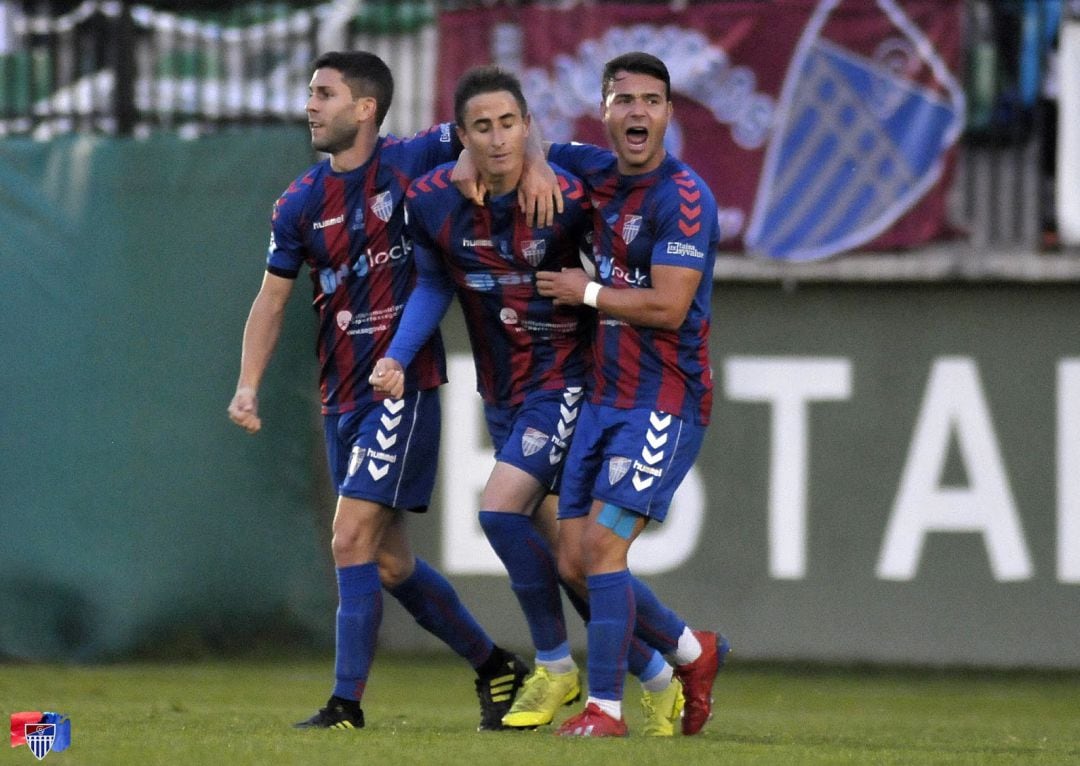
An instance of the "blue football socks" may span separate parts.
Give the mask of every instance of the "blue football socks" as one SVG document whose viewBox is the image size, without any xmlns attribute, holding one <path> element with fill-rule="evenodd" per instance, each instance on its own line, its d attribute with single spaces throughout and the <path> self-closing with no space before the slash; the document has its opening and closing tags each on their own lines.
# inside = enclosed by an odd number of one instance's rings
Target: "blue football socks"
<svg viewBox="0 0 1080 766">
<path fill-rule="evenodd" d="M 634 590 L 628 569 L 616 572 L 589 576 L 587 580 L 591 617 L 588 627 L 588 685 L 590 698 L 618 701 L 623 697 L 623 679 L 627 669 L 627 647 L 632 637 L 635 619 Z"/>
<path fill-rule="evenodd" d="M 339 604 L 336 616 L 336 647 L 334 696 L 344 699 L 359 701 L 362 697 L 375 650 L 383 605 L 380 581 L 376 564 L 372 563 L 337 568 Z"/>
<path fill-rule="evenodd" d="M 643 682 L 655 677 L 661 669 L 661 665 L 666 664 L 664 659 L 658 651 L 646 644 L 636 633 L 629 646 L 627 658 L 628 672 Z M 561 581 L 563 591 L 584 623 L 588 625 L 590 618 L 590 613 L 588 601 L 580 596 L 574 589 L 565 582 Z"/>
<path fill-rule="evenodd" d="M 685 622 L 674 612 L 663 604 L 643 582 L 630 574 L 630 579 L 633 587 L 637 612 L 637 617 L 635 626 L 637 635 L 662 654 L 667 655 L 675 651 L 678 646 L 679 638 L 687 627 Z"/>
<path fill-rule="evenodd" d="M 445 643 L 457 654 L 467 660 L 474 669 L 480 667 L 491 654 L 494 644 L 488 635 L 462 603 L 454 588 L 444 576 L 421 559 L 417 558 L 414 572 L 404 582 L 388 591 L 414 618 L 419 625 Z"/>
<path fill-rule="evenodd" d="M 519 514 L 489 511 L 481 511 L 479 515 L 480 524 L 488 540 L 507 570 L 512 588 L 523 610 L 539 661 L 552 662 L 569 657 L 570 653 L 555 560 L 546 541 L 536 530 L 530 518 Z"/>
</svg>

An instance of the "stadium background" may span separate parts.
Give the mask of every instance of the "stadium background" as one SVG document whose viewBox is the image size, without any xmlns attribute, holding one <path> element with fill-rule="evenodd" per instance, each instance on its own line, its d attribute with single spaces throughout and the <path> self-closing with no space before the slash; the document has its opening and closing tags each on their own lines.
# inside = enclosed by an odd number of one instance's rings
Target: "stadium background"
<svg viewBox="0 0 1080 766">
<path fill-rule="evenodd" d="M 234 384 L 242 324 L 262 271 L 269 204 L 312 159 L 301 116 L 309 62 L 317 50 L 363 46 L 386 57 L 399 83 L 386 131 L 405 135 L 434 121 L 441 24 L 455 12 L 491 12 L 507 23 L 542 4 L 337 2 L 324 4 L 54 3 L 0 3 L 0 250 L 4 268 L 0 429 L 0 655 L 18 659 L 91 661 L 173 652 L 230 652 L 261 644 L 318 650 L 331 646 L 334 589 L 325 541 L 331 507 L 321 455 L 309 309 L 296 297 L 263 393 L 266 427 L 256 439 L 240 433 L 223 415 Z M 964 55 L 954 63 L 968 93 L 967 127 L 944 180 L 950 233 L 915 247 L 855 250 L 803 264 L 725 251 L 717 264 L 712 357 L 718 383 L 713 425 L 697 470 L 680 495 L 676 523 L 644 540 L 635 567 L 694 624 L 721 626 L 747 659 L 1080 668 L 1080 477 L 1080 339 L 1075 306 L 1080 254 L 1063 221 L 1059 178 L 1066 173 L 1053 127 L 1066 102 L 1044 89 L 1053 42 L 1076 30 L 1067 5 L 1060 35 L 1041 35 L 1045 2 L 937 2 L 963 22 Z M 478 404 L 465 375 L 455 374 L 448 396 L 440 486 L 434 514 L 411 525 L 420 552 L 452 575 L 470 606 L 501 641 L 525 647 L 528 637 L 514 600 L 471 523 L 484 457 Z M 400 649 L 437 648 L 392 607 L 381 632 L 384 645 Z M 640 13 L 645 5 L 677 17 L 695 3 L 593 3 L 580 13 Z M 1036 57 L 1039 85 L 1033 98 L 1020 87 L 1025 54 Z M 747 11 L 821 7 L 811 0 L 741 3 Z M 446 329 L 452 350 L 468 352 L 455 314 Z M 988 55 L 994 72 L 989 91 L 974 92 Z M 845 0 L 841 8 L 880 12 L 872 0 Z"/>
</svg>

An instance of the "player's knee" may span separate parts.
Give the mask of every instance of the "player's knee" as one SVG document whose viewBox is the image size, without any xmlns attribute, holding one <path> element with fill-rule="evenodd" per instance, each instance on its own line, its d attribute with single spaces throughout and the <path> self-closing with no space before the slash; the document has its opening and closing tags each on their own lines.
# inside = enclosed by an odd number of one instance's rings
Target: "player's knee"
<svg viewBox="0 0 1080 766">
<path fill-rule="evenodd" d="M 331 545 L 331 551 L 336 565 L 341 566 L 355 557 L 355 547 L 353 543 L 354 538 L 335 532 L 332 538 Z"/>
<path fill-rule="evenodd" d="M 375 546 L 369 535 L 364 534 L 363 530 L 354 525 L 335 525 L 331 542 L 331 549 L 335 563 L 339 566 L 360 560 L 369 561 L 375 558 Z"/>
<path fill-rule="evenodd" d="M 410 577 L 415 567 L 415 562 L 411 559 L 404 559 L 400 557 L 381 553 L 377 558 L 377 566 L 381 584 L 386 588 L 391 589 L 398 587 Z"/>
<path fill-rule="evenodd" d="M 571 587 L 580 592 L 585 589 L 585 573 L 584 562 L 577 556 L 568 551 L 559 549 L 557 559 L 558 576 Z"/>
</svg>

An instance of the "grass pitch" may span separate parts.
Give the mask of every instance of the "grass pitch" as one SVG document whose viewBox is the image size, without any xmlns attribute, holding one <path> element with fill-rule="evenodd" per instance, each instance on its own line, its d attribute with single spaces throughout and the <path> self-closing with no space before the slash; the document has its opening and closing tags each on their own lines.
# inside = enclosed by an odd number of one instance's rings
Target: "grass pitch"
<svg viewBox="0 0 1080 766">
<path fill-rule="evenodd" d="M 641 737 L 637 681 L 628 680 L 625 712 L 632 736 L 623 740 L 561 740 L 549 728 L 535 732 L 476 733 L 478 710 L 469 669 L 456 658 L 379 655 L 373 668 L 364 704 L 368 727 L 358 732 L 295 731 L 289 725 L 311 714 L 328 697 L 332 660 L 207 662 L 167 664 L 127 664 L 91 667 L 0 665 L 0 713 L 46 709 L 67 713 L 72 722 L 72 747 L 45 757 L 56 766 L 86 764 L 117 766 L 156 764 L 430 764 L 440 766 L 521 766 L 563 764 L 569 766 L 743 764 L 1060 764 L 1080 762 L 1080 674 L 900 670 L 810 669 L 731 663 L 717 682 L 715 716 L 700 736 L 657 740 Z M 37 764 L 27 747 L 0 749 L 0 764 Z M 556 723 L 581 707 L 574 705 L 556 719 Z"/>
</svg>

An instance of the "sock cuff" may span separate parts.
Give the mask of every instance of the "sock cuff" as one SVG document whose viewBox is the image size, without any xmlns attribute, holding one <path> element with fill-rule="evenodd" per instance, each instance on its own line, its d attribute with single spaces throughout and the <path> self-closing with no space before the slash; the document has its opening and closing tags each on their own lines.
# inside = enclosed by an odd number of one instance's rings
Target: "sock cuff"
<svg viewBox="0 0 1080 766">
<path fill-rule="evenodd" d="M 536 656 L 537 662 L 541 662 L 553 663 L 571 656 L 570 645 L 568 641 L 564 641 L 555 647 L 547 650 L 536 649 Z"/>
<path fill-rule="evenodd" d="M 638 677 L 643 683 L 651 680 L 668 668 L 668 664 L 660 654 L 660 653 L 654 650 L 648 663 Z"/>
<path fill-rule="evenodd" d="M 628 568 L 615 572 L 587 576 L 586 581 L 587 586 L 590 591 L 597 589 L 627 586 L 631 584 L 631 576 Z"/>
<path fill-rule="evenodd" d="M 343 591 L 362 593 L 377 591 L 381 588 L 377 565 L 373 562 L 337 568 L 336 572 L 339 589 Z"/>
<path fill-rule="evenodd" d="M 504 531 L 526 526 L 531 528 L 531 519 L 527 516 L 521 514 L 489 510 L 480 510 L 479 515 L 479 522 L 483 530 L 487 533 L 494 531 Z"/>
</svg>

